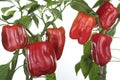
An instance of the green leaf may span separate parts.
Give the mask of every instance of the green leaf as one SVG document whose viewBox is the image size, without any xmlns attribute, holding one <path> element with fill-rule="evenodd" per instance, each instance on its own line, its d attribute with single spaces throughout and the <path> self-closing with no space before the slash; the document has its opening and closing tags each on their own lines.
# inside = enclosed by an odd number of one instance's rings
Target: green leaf
<svg viewBox="0 0 120 80">
<path fill-rule="evenodd" d="M 52 28 L 56 28 L 56 27 L 55 23 L 54 23 L 50 21 L 46 23 L 46 28 L 50 26 L 51 25 L 54 27 Z"/>
<path fill-rule="evenodd" d="M 93 11 L 84 0 L 72 0 L 70 4 L 70 6 L 74 9 L 78 11 L 81 11 L 87 13 L 91 13 L 89 12 Z"/>
<path fill-rule="evenodd" d="M 94 5 L 93 8 L 95 8 L 101 5 L 102 3 L 106 1 L 106 0 L 98 0 Z M 111 1 L 109 0 L 107 0 L 107 1 Z"/>
<path fill-rule="evenodd" d="M 92 80 L 106 80 L 106 66 L 99 66 L 93 62 L 92 65 L 91 71 L 90 71 L 89 75 L 89 79 Z"/>
<path fill-rule="evenodd" d="M 15 71 L 15 69 L 17 64 L 17 60 L 18 60 L 18 55 L 20 55 L 18 54 L 19 51 L 17 51 L 15 52 L 11 62 L 11 68 L 10 68 L 10 63 L 3 65 L 0 66 L 0 80 L 12 80 L 13 77 L 13 75 Z M 2 76 L 2 77 L 1 77 Z M 1 79 L 2 78 L 2 79 Z"/>
<path fill-rule="evenodd" d="M 92 56 L 90 55 L 84 55 L 81 57 L 81 61 L 80 64 L 82 72 L 85 78 L 86 78 L 90 71 L 92 66 Z"/>
<path fill-rule="evenodd" d="M 76 75 L 77 75 L 81 67 L 80 62 L 79 62 L 75 65 L 75 69 Z"/>
<path fill-rule="evenodd" d="M 31 75 L 29 80 L 33 80 L 33 77 Z"/>
<path fill-rule="evenodd" d="M 8 0 L 0 0 L 1 1 L 10 1 Z"/>
<path fill-rule="evenodd" d="M 26 60 L 25 58 L 23 67 L 25 75 L 29 74 L 28 73 L 26 64 Z"/>
<path fill-rule="evenodd" d="M 53 14 L 53 16 L 56 18 L 60 18 L 58 19 L 62 20 L 62 13 L 57 9 L 54 8 L 49 11 Z"/>
<path fill-rule="evenodd" d="M 23 67 L 24 73 L 26 77 L 26 80 L 29 80 L 28 77 L 29 79 L 28 75 L 29 77 L 28 69 L 27 71 L 26 59 L 24 61 Z"/>
<path fill-rule="evenodd" d="M 66 5 L 69 1 L 70 0 L 64 0 L 64 5 Z"/>
<path fill-rule="evenodd" d="M 50 21 L 46 23 L 46 27 L 50 26 L 52 23 L 51 21 Z"/>
<path fill-rule="evenodd" d="M 13 58 L 12 59 L 12 70 L 15 70 L 17 64 L 19 52 L 18 49 L 14 54 Z"/>
<path fill-rule="evenodd" d="M 45 17 L 46 15 L 47 20 L 49 20 L 51 16 L 48 16 L 46 13 Z"/>
<path fill-rule="evenodd" d="M 39 25 L 39 20 L 35 14 L 33 12 L 32 17 L 32 18 L 38 28 Z"/>
<path fill-rule="evenodd" d="M 29 36 L 28 38 L 30 43 L 34 42 L 34 36 Z"/>
<path fill-rule="evenodd" d="M 91 54 L 91 40 L 89 40 L 85 45 L 84 43 L 83 50 L 84 55 L 87 55 Z"/>
<path fill-rule="evenodd" d="M 38 2 L 35 0 L 28 0 L 32 2 Z"/>
<path fill-rule="evenodd" d="M 117 8 L 120 14 L 120 2 L 117 7 Z"/>
<path fill-rule="evenodd" d="M 12 80 L 14 72 L 16 71 L 12 70 L 9 69 L 8 71 L 6 80 Z"/>
<path fill-rule="evenodd" d="M 89 79 L 92 80 L 100 80 L 99 77 L 99 69 L 98 65 L 97 65 L 94 63 L 92 63 L 92 67 L 89 74 Z"/>
<path fill-rule="evenodd" d="M 89 40 L 84 46 L 84 51 L 83 49 L 84 53 L 85 54 L 81 57 L 81 61 L 76 64 L 75 69 L 76 75 L 78 73 L 80 69 L 81 69 L 84 76 L 86 78 L 90 71 L 92 65 L 92 61 L 91 50 L 91 40 Z"/>
<path fill-rule="evenodd" d="M 28 9 L 28 14 L 32 13 L 33 12 L 39 8 L 40 8 L 40 5 L 38 4 L 34 4 L 34 6 L 33 4 L 29 10 Z"/>
<path fill-rule="evenodd" d="M 109 30 L 107 34 L 111 36 L 115 36 L 114 35 L 116 31 L 116 28 L 119 22 L 120 22 L 120 18 L 118 18 L 117 22 L 113 25 L 112 29 L 110 31 Z"/>
<path fill-rule="evenodd" d="M 11 18 L 12 17 L 14 16 L 12 15 L 6 16 L 2 15 L 2 18 L 5 20 L 7 20 Z"/>
<path fill-rule="evenodd" d="M 49 0 L 45 0 L 43 1 L 47 2 L 47 6 L 50 6 L 59 4 L 59 1 L 55 1 Z"/>
<path fill-rule="evenodd" d="M 47 3 L 51 3 L 53 1 L 51 0 L 43 0 L 47 2 Z"/>
<path fill-rule="evenodd" d="M 10 10 L 7 14 L 7 16 L 12 15 L 17 11 L 13 10 L 11 12 Z"/>
<path fill-rule="evenodd" d="M 25 57 L 26 57 L 26 49 L 22 49 L 22 52 Z"/>
<path fill-rule="evenodd" d="M 19 2 L 21 0 L 16 0 L 14 1 Z"/>
<path fill-rule="evenodd" d="M 1 10 L 3 14 L 8 10 L 14 7 L 15 6 L 11 6 L 9 7 L 5 7 L 1 8 Z"/>
<path fill-rule="evenodd" d="M 3 64 L 5 65 L 0 65 L 0 80 L 8 80 L 10 79 L 7 79 L 8 75 L 10 69 L 9 64 Z"/>
<path fill-rule="evenodd" d="M 115 36 L 114 35 L 116 31 L 116 27 L 112 27 L 112 28 L 107 34 L 111 36 Z"/>
<path fill-rule="evenodd" d="M 46 76 L 46 80 L 56 80 L 56 74 L 54 73 L 50 74 L 47 74 Z"/>
<path fill-rule="evenodd" d="M 14 23 L 18 24 L 22 24 L 23 25 L 27 28 L 29 28 L 31 24 L 32 20 L 30 16 L 22 16 L 20 19 L 15 21 Z"/>
<path fill-rule="evenodd" d="M 27 4 L 23 6 L 22 6 L 20 10 L 25 10 L 30 8 L 32 8 L 30 7 L 34 5 L 38 3 L 33 2 L 31 3 Z"/>
<path fill-rule="evenodd" d="M 56 24 L 54 23 L 52 23 L 53 28 L 57 28 Z"/>
<path fill-rule="evenodd" d="M 9 11 L 6 15 L 2 15 L 2 17 L 4 20 L 8 20 L 8 19 L 12 18 L 15 12 L 15 10 L 11 11 Z"/>
<path fill-rule="evenodd" d="M 99 0 L 94 4 L 93 8 L 94 8 L 102 4 L 105 0 Z"/>
</svg>

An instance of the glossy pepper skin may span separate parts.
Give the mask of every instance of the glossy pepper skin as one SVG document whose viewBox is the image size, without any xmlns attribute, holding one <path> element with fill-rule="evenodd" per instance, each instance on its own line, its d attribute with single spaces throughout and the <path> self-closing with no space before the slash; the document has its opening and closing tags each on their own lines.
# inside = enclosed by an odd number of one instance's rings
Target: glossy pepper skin
<svg viewBox="0 0 120 80">
<path fill-rule="evenodd" d="M 16 24 L 15 24 L 11 26 L 9 25 L 3 26 L 2 31 L 2 43 L 4 48 L 9 51 L 14 51 L 14 50 L 23 48 L 27 45 L 28 41 L 28 35 L 26 31 L 26 28 L 24 26 Z"/>
<path fill-rule="evenodd" d="M 110 61 L 111 57 L 110 45 L 112 41 L 112 38 L 110 36 L 100 33 L 96 33 L 98 34 L 93 34 L 92 39 L 92 54 L 94 62 L 99 65 L 102 66 L 106 65 L 109 61 Z"/>
<path fill-rule="evenodd" d="M 36 77 L 47 74 L 51 74 L 51 73 L 55 72 L 56 68 L 56 58 L 54 50 L 52 46 L 49 42 L 36 42 L 29 44 L 26 48 L 26 53 L 27 67 L 29 72 L 32 76 L 36 76 Z"/>
<path fill-rule="evenodd" d="M 117 8 L 114 7 L 110 2 L 106 1 L 98 8 L 97 13 L 99 16 L 99 20 L 102 28 L 106 30 L 109 30 L 111 27 L 115 22 L 118 16 L 119 12 L 117 9 Z"/>
<path fill-rule="evenodd" d="M 69 35 L 70 35 L 70 38 L 74 39 L 78 39 L 78 41 L 80 44 L 84 44 L 89 40 L 92 30 L 96 25 L 96 21 L 94 17 L 87 14 L 83 12 L 79 12 L 74 21 L 73 22 L 72 27 L 71 27 Z"/>
<path fill-rule="evenodd" d="M 48 28 L 46 32 L 46 34 L 48 38 L 48 40 L 47 41 L 51 43 L 55 51 L 57 59 L 58 60 L 61 58 L 64 47 L 65 41 L 65 31 L 63 27 L 59 27 L 61 28 Z"/>
</svg>

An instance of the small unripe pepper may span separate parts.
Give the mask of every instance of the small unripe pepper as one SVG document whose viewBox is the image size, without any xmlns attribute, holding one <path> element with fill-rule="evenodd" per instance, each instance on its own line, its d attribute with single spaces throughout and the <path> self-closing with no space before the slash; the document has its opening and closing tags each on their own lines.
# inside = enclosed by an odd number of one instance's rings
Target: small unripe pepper
<svg viewBox="0 0 120 80">
<path fill-rule="evenodd" d="M 35 43 L 28 44 L 26 48 L 26 53 L 27 67 L 29 72 L 32 76 L 36 76 L 37 77 L 43 75 L 54 73 L 56 69 L 56 56 L 54 50 L 52 46 L 49 42 L 33 42 Z"/>
<path fill-rule="evenodd" d="M 65 41 L 65 31 L 63 27 L 59 27 L 61 28 L 48 28 L 46 32 L 46 34 L 48 38 L 48 40 L 47 41 L 51 43 L 55 51 L 57 59 L 58 60 L 61 58 L 64 47 Z"/>
<path fill-rule="evenodd" d="M 74 21 L 70 30 L 70 33 L 69 34 L 72 39 L 78 39 L 78 41 L 80 44 L 84 44 L 89 40 L 92 30 L 96 25 L 96 19 L 94 17 L 83 12 L 79 12 Z"/>
<path fill-rule="evenodd" d="M 92 37 L 92 54 L 94 62 L 99 65 L 102 66 L 106 65 L 110 60 L 111 58 L 111 54 L 110 45 L 112 41 L 112 38 L 109 36 L 105 34 L 99 33 L 95 34 L 93 34 Z"/>
<path fill-rule="evenodd" d="M 14 50 L 23 48 L 27 45 L 28 41 L 28 35 L 26 31 L 26 28 L 24 26 L 16 24 L 15 24 L 11 26 L 8 25 L 4 26 L 3 25 L 2 32 L 2 43 L 4 48 L 9 51 L 14 51 Z"/>
<path fill-rule="evenodd" d="M 99 16 L 99 20 L 102 28 L 106 30 L 109 30 L 111 27 L 115 22 L 118 17 L 119 11 L 118 12 L 117 8 L 114 7 L 110 2 L 106 1 L 98 8 L 97 13 Z"/>
</svg>

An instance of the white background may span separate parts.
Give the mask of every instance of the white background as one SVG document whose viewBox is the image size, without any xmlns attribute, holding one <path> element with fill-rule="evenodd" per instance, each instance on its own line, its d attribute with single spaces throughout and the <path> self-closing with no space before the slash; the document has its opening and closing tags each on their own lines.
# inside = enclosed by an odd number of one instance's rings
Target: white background
<svg viewBox="0 0 120 80">
<path fill-rule="evenodd" d="M 74 67 L 77 62 L 80 61 L 81 56 L 83 53 L 83 46 L 79 44 L 76 40 L 73 40 L 69 38 L 69 31 L 71 27 L 71 25 L 73 21 L 77 14 L 77 11 L 73 10 L 71 7 L 67 7 L 63 13 L 63 21 L 57 21 L 56 23 L 58 27 L 60 26 L 64 26 L 64 27 L 66 31 L 66 41 L 62 57 L 61 58 L 57 63 L 57 71 L 56 69 L 57 80 L 90 80 L 87 78 L 88 79 L 84 79 L 83 75 L 82 75 L 81 71 L 80 71 L 77 76 L 75 73 Z M 113 56 L 111 62 L 110 61 L 107 65 L 107 80 L 120 80 L 120 62 L 112 62 L 112 61 L 116 60 L 113 57 L 115 57 L 119 58 L 119 60 L 116 61 L 120 61 L 120 52 L 119 50 L 112 50 L 115 49 L 120 49 L 120 38 L 113 38 L 113 40 L 111 46 L 111 50 L 112 56 Z M 4 49 L 0 40 L 0 65 L 4 64 L 10 61 L 13 55 L 11 54 L 13 53 L 8 52 L 5 50 Z M 13 78 L 13 80 L 25 80 L 25 77 L 22 69 L 24 68 L 20 68 L 15 74 Z M 120 23 L 117 27 L 117 31 L 115 35 L 115 37 L 120 37 Z M 22 55 L 21 57 L 20 55 L 19 60 L 18 66 L 22 64 L 24 59 Z M 86 0 L 90 5 L 91 7 L 95 2 L 96 0 Z M 117 0 L 113 0 L 112 4 L 113 3 L 116 7 L 117 5 L 115 4 L 118 4 Z M 3 6 L 3 3 L 0 3 L 1 7 L 7 5 L 5 2 Z M 36 28 L 33 27 L 30 29 L 36 32 Z M 45 79 L 35 78 L 37 79 L 33 79 L 36 80 L 43 80 Z M 1 32 L 2 26 L 0 26 L 1 27 L 0 30 L 0 34 Z M 0 35 L 0 39 L 1 41 L 1 37 Z"/>
</svg>

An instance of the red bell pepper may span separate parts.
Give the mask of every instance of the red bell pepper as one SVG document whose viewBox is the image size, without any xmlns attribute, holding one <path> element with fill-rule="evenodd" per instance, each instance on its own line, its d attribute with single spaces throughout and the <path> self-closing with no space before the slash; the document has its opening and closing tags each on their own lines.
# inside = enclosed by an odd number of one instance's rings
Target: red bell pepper
<svg viewBox="0 0 120 80">
<path fill-rule="evenodd" d="M 14 50 L 23 48 L 27 45 L 28 41 L 28 35 L 26 31 L 26 28 L 24 26 L 16 24 L 15 24 L 11 26 L 8 25 L 4 26 L 3 25 L 2 32 L 2 43 L 4 48 L 9 51 L 14 51 Z"/>
<path fill-rule="evenodd" d="M 110 2 L 106 1 L 98 8 L 97 13 L 99 16 L 99 20 L 102 28 L 106 30 L 109 30 L 111 27 L 115 22 L 118 16 L 119 12 L 117 9 L 117 8 L 114 7 Z"/>
<path fill-rule="evenodd" d="M 61 28 L 48 28 L 46 34 L 48 36 L 48 40 L 47 41 L 51 43 L 55 51 L 57 59 L 58 60 L 61 58 L 64 47 L 65 41 L 65 31 L 63 27 L 59 27 Z"/>
<path fill-rule="evenodd" d="M 74 21 L 70 30 L 70 37 L 73 39 L 78 39 L 78 41 L 80 44 L 84 44 L 89 40 L 92 30 L 96 25 L 96 21 L 94 17 L 87 14 L 83 12 L 79 12 L 77 16 Z"/>
<path fill-rule="evenodd" d="M 56 58 L 54 50 L 52 46 L 49 42 L 36 42 L 29 44 L 26 48 L 26 54 L 27 66 L 29 73 L 33 76 L 39 76 L 47 74 L 51 74 L 51 73 L 55 72 L 56 68 Z"/>
<path fill-rule="evenodd" d="M 101 33 L 96 33 L 98 34 L 94 34 L 92 37 L 92 54 L 94 62 L 99 65 L 102 66 L 106 65 L 109 61 L 110 61 L 111 57 L 110 45 L 112 41 L 112 38 L 109 36 Z"/>
</svg>

